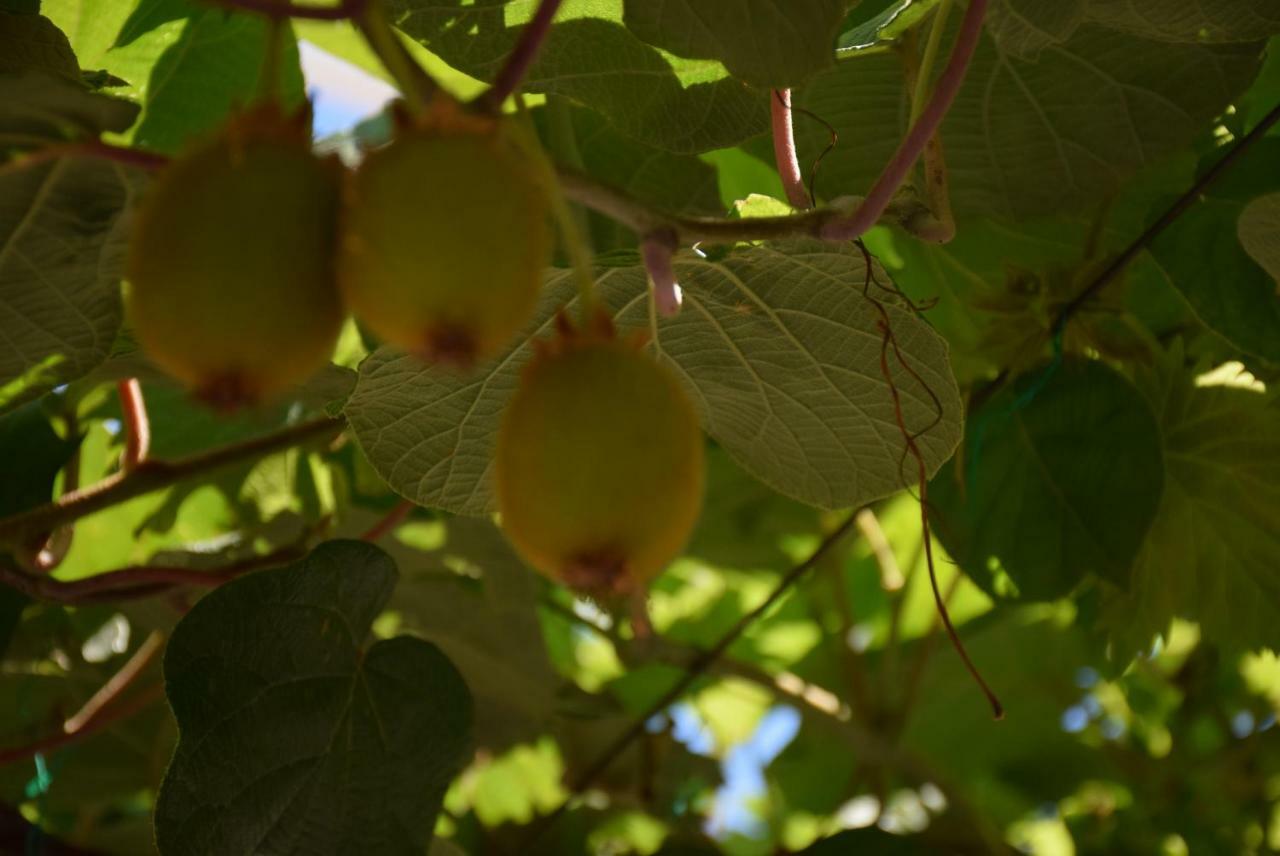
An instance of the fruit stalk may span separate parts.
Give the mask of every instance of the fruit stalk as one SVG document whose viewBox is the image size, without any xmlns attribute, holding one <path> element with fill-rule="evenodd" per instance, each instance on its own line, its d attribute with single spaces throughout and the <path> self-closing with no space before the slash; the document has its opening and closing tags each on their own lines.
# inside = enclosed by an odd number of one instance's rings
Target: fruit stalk
<svg viewBox="0 0 1280 856">
<path fill-rule="evenodd" d="M 127 471 L 134 470 L 146 458 L 149 449 L 150 435 L 149 419 L 140 384 L 136 377 L 118 381 L 117 389 L 121 407 L 125 431 L 126 448 L 122 462 L 122 468 Z"/>
<path fill-rule="evenodd" d="M 682 292 L 677 280 L 673 264 L 673 256 L 677 245 L 675 233 L 669 229 L 662 229 L 646 235 L 641 244 L 642 257 L 653 287 L 653 300 L 658 313 L 665 317 L 674 317 L 680 310 L 682 302 Z"/>
<path fill-rule="evenodd" d="M 798 159 L 794 131 L 790 89 L 774 89 L 771 94 L 772 136 L 776 165 L 788 200 L 795 209 L 805 209 L 811 207 L 812 203 L 805 187 Z"/>
</svg>

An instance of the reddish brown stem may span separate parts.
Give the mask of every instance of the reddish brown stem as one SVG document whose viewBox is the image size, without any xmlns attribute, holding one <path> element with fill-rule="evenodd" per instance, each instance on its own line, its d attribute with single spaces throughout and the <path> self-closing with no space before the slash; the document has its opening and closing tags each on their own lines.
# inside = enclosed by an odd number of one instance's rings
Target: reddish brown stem
<svg viewBox="0 0 1280 856">
<path fill-rule="evenodd" d="M 776 166 L 788 200 L 793 207 L 799 209 L 809 208 L 812 204 L 801 173 L 795 140 L 790 89 L 774 89 L 771 98 L 772 137 Z"/>
<path fill-rule="evenodd" d="M 917 122 L 913 125 L 861 205 L 850 217 L 829 223 L 823 229 L 823 237 L 833 240 L 847 240 L 859 237 L 879 220 L 946 116 L 963 82 L 980 37 L 987 0 L 969 0 L 969 5 L 961 24 L 959 33 L 946 66 L 937 80 L 932 96 Z"/>
<path fill-rule="evenodd" d="M 48 145 L 23 154 L 22 156 L 0 166 L 0 174 L 23 169 L 66 157 L 93 157 L 150 170 L 160 169 L 171 160 L 165 155 L 134 148 L 114 145 L 97 140 L 86 141 Z"/>
<path fill-rule="evenodd" d="M 561 0 L 541 0 L 533 16 L 525 26 L 516 44 L 490 86 L 477 100 L 480 106 L 492 111 L 498 110 L 506 99 L 518 89 L 534 62 L 550 30 L 552 22 L 561 4 Z"/>
<path fill-rule="evenodd" d="M 149 420 L 145 402 L 139 381 L 135 378 L 118 381 L 117 389 L 121 407 L 126 435 L 126 448 L 121 467 L 126 471 L 134 470 L 146 457 L 149 449 L 150 437 Z"/>
<path fill-rule="evenodd" d="M 0 542 L 15 541 L 33 533 L 48 532 L 59 526 L 121 502 L 180 482 L 186 479 L 211 473 L 233 464 L 257 459 L 273 453 L 336 435 L 347 424 L 342 419 L 324 417 L 287 427 L 277 432 L 217 448 L 175 461 L 146 460 L 130 473 L 118 472 L 95 484 L 67 494 L 58 500 L 0 520 Z"/>
<path fill-rule="evenodd" d="M 65 722 L 64 731 L 74 733 L 82 731 L 85 726 L 101 714 L 147 667 L 163 649 L 165 637 L 163 632 L 155 629 L 144 641 L 119 671 L 108 680 L 82 707 L 79 711 Z"/>
<path fill-rule="evenodd" d="M 361 540 L 368 542 L 376 542 L 399 526 L 411 513 L 415 507 L 414 503 L 408 500 L 402 500 L 360 536 Z"/>
<path fill-rule="evenodd" d="M 132 566 L 77 580 L 67 581 L 29 575 L 0 563 L 0 581 L 36 600 L 67 604 L 78 604 L 103 601 L 112 602 L 151 596 L 178 586 L 216 587 L 245 573 L 286 563 L 305 554 L 305 546 L 295 545 L 226 565 L 217 569 L 205 571 L 182 567 L 158 566 Z"/>
<path fill-rule="evenodd" d="M 917 463 L 917 477 L 921 515 L 922 536 L 927 568 L 937 611 L 953 646 L 961 658 L 965 666 L 990 703 L 994 718 L 1000 721 L 1004 716 L 1004 709 L 998 697 L 987 683 L 969 656 L 950 618 L 946 604 L 938 586 L 932 550 L 927 495 L 928 476 L 923 456 L 916 441 L 917 436 L 907 428 L 901 404 L 900 392 L 892 376 L 888 360 L 888 353 L 891 346 L 899 363 L 906 364 L 892 331 L 886 310 L 878 301 L 872 300 L 882 316 L 878 323 L 882 336 L 880 367 L 893 399 L 895 418 L 908 450 Z"/>
</svg>

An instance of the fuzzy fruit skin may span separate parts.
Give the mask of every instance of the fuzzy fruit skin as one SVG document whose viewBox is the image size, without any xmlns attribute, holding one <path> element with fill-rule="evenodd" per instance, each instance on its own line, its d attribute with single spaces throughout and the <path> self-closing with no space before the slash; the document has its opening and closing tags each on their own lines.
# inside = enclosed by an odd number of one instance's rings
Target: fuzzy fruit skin
<svg viewBox="0 0 1280 856">
<path fill-rule="evenodd" d="M 532 314 L 552 247 L 548 198 L 525 159 L 497 128 L 486 131 L 407 128 L 386 147 L 369 153 L 347 185 L 340 283 L 349 308 L 381 339 L 425 358 L 468 365 L 498 351 L 520 331 Z"/>
<path fill-rule="evenodd" d="M 148 191 L 135 224 L 129 251 L 127 309 L 139 342 L 153 361 L 212 405 L 227 409 L 268 399 L 308 378 L 330 359 L 344 316 L 332 262 L 340 195 L 339 168 L 312 156 L 306 142 L 287 133 L 254 133 L 251 129 L 223 134 L 175 160 Z"/>
<path fill-rule="evenodd" d="M 496 448 L 497 501 L 505 533 L 522 557 L 541 573 L 592 594 L 625 594 L 639 590 L 673 560 L 687 543 L 702 505 L 704 472 L 703 439 L 695 410 L 672 373 L 627 342 L 594 338 L 556 343 L 532 359 L 504 413 Z"/>
</svg>

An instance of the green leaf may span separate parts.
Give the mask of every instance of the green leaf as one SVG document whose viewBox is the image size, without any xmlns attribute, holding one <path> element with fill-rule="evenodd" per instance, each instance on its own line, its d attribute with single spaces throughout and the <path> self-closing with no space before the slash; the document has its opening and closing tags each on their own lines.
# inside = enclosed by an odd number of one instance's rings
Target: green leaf
<svg viewBox="0 0 1280 856">
<path fill-rule="evenodd" d="M 307 558 L 286 568 L 249 575 L 220 588 L 197 603 L 174 631 L 164 660 L 166 691 L 180 726 L 179 744 L 156 803 L 156 839 L 162 854 L 212 854 L 268 852 L 421 854 L 428 844 L 446 787 L 469 756 L 471 703 L 467 688 L 449 661 L 432 644 L 406 636 L 365 645 L 369 627 L 396 585 L 396 567 L 380 549 L 359 542 L 339 541 L 323 544 Z"/>
<path fill-rule="evenodd" d="M 990 7 L 985 24 L 987 31 L 993 36 L 1001 50 L 1018 57 L 1035 58 L 1046 47 L 1061 43 L 1071 36 L 1084 20 L 1089 0 L 995 0 Z"/>
<path fill-rule="evenodd" d="M 236 14 L 186 0 L 142 0 L 122 27 L 114 46 L 101 57 L 106 70 L 132 84 L 124 93 L 137 98 L 143 108 L 142 118 L 131 134 L 131 143 L 159 151 L 174 152 L 189 140 L 219 126 L 236 107 L 248 104 L 256 97 L 267 34 L 265 19 L 254 14 Z M 286 38 L 280 94 L 286 104 L 301 104 L 304 92 L 295 39 Z"/>
<path fill-rule="evenodd" d="M 953 462 L 931 485 L 930 496 L 937 510 L 935 531 L 969 576 L 989 592 L 1003 596 L 993 562 L 998 561 L 1024 599 L 1052 599 L 1069 593 L 1089 571 L 1125 586 L 1132 566 L 1160 499 L 1163 480 L 1159 427 L 1148 403 L 1127 380 L 1100 362 L 1069 360 L 1025 375 L 1015 387 L 995 397 L 971 417 L 963 471 Z"/>
<path fill-rule="evenodd" d="M 1280 288 L 1280 193 L 1272 193 L 1257 198 L 1248 203 L 1240 214 L 1237 226 L 1239 239 L 1246 252 L 1275 280 Z"/>
<path fill-rule="evenodd" d="M 49 501 L 57 475 L 79 445 L 79 438 L 63 439 L 56 434 L 39 405 L 33 402 L 0 417 L 0 453 L 6 460 L 4 480 L 0 480 L 0 517 L 11 515 Z M 0 656 L 6 649 L 29 598 L 7 586 L 0 585 Z M 0 552 L 0 563 L 10 563 L 11 559 Z"/>
<path fill-rule="evenodd" d="M 1245 205 L 1259 194 L 1280 189 L 1280 175 L 1273 167 L 1280 155 L 1280 140 L 1264 139 L 1248 152 L 1228 173 L 1205 192 L 1201 199 L 1153 242 L 1151 254 L 1200 320 L 1247 356 L 1280 365 L 1280 300 L 1274 279 L 1244 250 L 1237 226 Z"/>
<path fill-rule="evenodd" d="M 39 15 L 15 15 L 0 11 L 0 73 L 14 73 L 29 69 L 68 79 L 80 83 L 80 69 L 67 37 L 49 19 Z"/>
<path fill-rule="evenodd" d="M 1085 24 L 1063 43 L 1046 46 L 1033 61 L 1008 54 L 989 36 L 983 38 L 958 97 L 942 129 L 950 180 L 951 201 L 958 215 L 973 214 L 1019 220 L 1035 214 L 1066 214 L 1091 210 L 1143 166 L 1187 145 L 1247 86 L 1259 68 L 1261 45 L 1171 45 Z M 797 103 L 836 126 L 840 143 L 822 162 L 818 191 L 827 197 L 866 191 L 902 139 L 907 113 L 900 60 L 893 53 L 856 52 L 830 72 L 822 73 L 797 96 Z M 815 121 L 796 123 L 802 164 L 810 165 L 830 142 L 829 133 Z"/>
<path fill-rule="evenodd" d="M 890 44 L 904 32 L 922 21 L 938 4 L 939 0 L 879 0 L 879 3 L 861 2 L 850 15 L 852 25 L 838 38 L 839 51 L 858 51 Z M 872 14 L 868 13 L 878 5 L 883 6 Z"/>
<path fill-rule="evenodd" d="M 1108 753 L 1083 751 L 1078 737 L 1062 728 L 1063 711 L 1080 702 L 1083 691 L 1074 683 L 1078 669 L 1098 663 L 1082 629 L 1046 615 L 1043 607 L 1011 608 L 959 628 L 971 657 L 998 693 L 1008 714 L 1003 721 L 993 722 L 990 708 L 959 660 L 940 650 L 929 659 L 901 743 L 928 758 L 953 791 L 980 802 L 987 820 L 1003 826 L 1041 806 L 1070 796 L 1084 781 L 1105 779 L 1115 775 Z M 941 847 L 924 852 L 991 852 L 987 847 L 965 850 Z"/>
<path fill-rule="evenodd" d="M 51 163 L 0 175 L 0 325 L 6 332 L 0 351 L 0 409 L 22 402 L 54 386 L 83 375 L 107 357 L 121 320 L 119 284 L 125 246 L 121 214 L 132 198 L 138 174 L 119 165 L 96 159 L 62 158 Z"/>
<path fill-rule="evenodd" d="M 101 68 L 104 63 L 104 55 L 114 44 L 123 24 L 138 5 L 140 0 L 44 0 L 43 11 L 67 36 L 83 68 Z"/>
<path fill-rule="evenodd" d="M 1255 41 L 1280 32 L 1280 8 L 1271 0 L 1148 0 L 1137 4 L 1131 0 L 1090 0 L 1088 13 L 1091 19 L 1106 26 L 1131 32 L 1145 37 L 1175 42 L 1202 43 Z"/>
<path fill-rule="evenodd" d="M 130 126 L 138 114 L 138 107 L 127 101 L 92 92 L 80 83 L 39 71 L 29 70 L 14 74 L 0 74 L 0 133 L 56 139 L 96 136 L 105 131 L 123 131 Z"/>
<path fill-rule="evenodd" d="M 398 616 L 401 627 L 438 645 L 464 676 L 476 702 L 476 744 L 493 751 L 543 735 L 553 710 L 558 679 L 548 657 L 536 609 L 541 581 L 522 564 L 490 520 L 458 519 L 411 524 L 401 530 L 400 542 L 387 547 L 406 571 L 387 608 Z M 442 543 L 423 543 L 438 535 Z"/>
<path fill-rule="evenodd" d="M 597 112 L 571 106 L 561 98 L 558 103 L 533 112 L 550 150 L 562 162 L 579 167 L 598 180 L 630 193 L 666 211 L 683 214 L 716 216 L 723 214 L 715 168 L 696 156 L 671 153 L 625 136 L 614 129 Z M 598 254 L 613 249 L 636 246 L 637 238 L 634 231 L 602 215 L 589 214 L 592 246 Z"/>
<path fill-rule="evenodd" d="M 1154 396 L 1159 411 L 1167 472 L 1164 495 L 1135 564 L 1130 597 L 1119 597 L 1113 604 L 1110 624 L 1126 642 L 1124 655 L 1146 648 L 1153 634 L 1166 633 L 1174 615 L 1198 621 L 1205 636 L 1219 644 L 1280 649 L 1280 503 L 1280 401 L 1275 394 L 1229 386 L 1200 387 L 1180 372 L 1165 378 Z"/>
<path fill-rule="evenodd" d="M 964 222 L 955 239 L 947 244 L 929 244 L 881 229 L 867 236 L 867 243 L 888 268 L 895 282 L 912 300 L 929 307 L 924 316 L 948 341 L 957 377 L 963 382 L 988 378 L 1002 367 L 1004 358 L 1021 350 L 1027 336 L 1042 335 L 1035 319 L 1022 316 L 1002 319 L 994 310 L 1000 297 L 1008 292 L 1011 282 L 1025 280 L 1030 272 L 1058 271 L 1078 264 L 1083 256 L 1088 224 L 1057 219 L 1025 221 L 1015 224 L 972 218 Z M 1016 341 L 1005 341 L 1009 334 L 1018 336 Z M 1011 322 L 997 327 L 1001 319 Z"/>
<path fill-rule="evenodd" d="M 624 21 L 638 38 L 681 57 L 720 60 L 733 75 L 754 86 L 781 88 L 795 86 L 833 63 L 836 34 L 844 18 L 846 0 L 811 0 L 802 4 L 785 0 L 673 0 L 657 4 L 648 0 L 624 0 Z"/>
<path fill-rule="evenodd" d="M 687 385 L 707 430 L 740 465 L 780 493 L 819 507 L 852 507 L 895 492 L 901 485 L 902 436 L 895 420 L 893 399 L 881 373 L 880 315 L 861 291 L 865 277 L 864 256 L 854 248 L 807 241 L 742 249 L 717 262 L 689 258 L 676 262 L 676 273 L 686 292 L 681 315 L 658 325 L 649 347 L 656 356 L 672 365 Z M 466 514 L 483 514 L 491 508 L 491 449 L 501 411 L 533 349 L 527 341 L 468 375 L 424 367 L 420 361 L 384 347 L 364 361 L 346 413 L 368 459 L 393 489 L 421 504 Z M 942 419 L 918 440 L 930 473 L 949 457 L 957 444 L 962 414 L 942 339 L 905 309 L 890 304 L 886 310 L 904 357 L 940 399 Z M 644 329 L 649 321 L 647 277 L 642 267 L 608 269 L 599 279 L 600 294 L 622 330 Z M 903 417 L 911 431 L 925 428 L 937 417 L 929 397 L 890 356 L 894 379 L 902 394 Z M 570 272 L 550 273 L 531 336 L 547 336 L 556 309 L 573 304 Z"/>
<path fill-rule="evenodd" d="M 695 153 L 732 145 L 768 130 L 769 110 L 766 94 L 748 89 L 727 74 L 721 64 L 706 60 L 683 60 L 667 55 L 637 39 L 622 23 L 622 0 L 568 0 L 563 6 L 524 83 L 528 91 L 561 94 L 600 111 L 619 130 L 643 142 L 675 152 Z M 388 4 L 395 25 L 461 71 L 479 79 L 492 80 L 537 4 L 532 0 L 513 0 L 470 5 L 443 4 L 426 0 L 397 0 Z"/>
</svg>

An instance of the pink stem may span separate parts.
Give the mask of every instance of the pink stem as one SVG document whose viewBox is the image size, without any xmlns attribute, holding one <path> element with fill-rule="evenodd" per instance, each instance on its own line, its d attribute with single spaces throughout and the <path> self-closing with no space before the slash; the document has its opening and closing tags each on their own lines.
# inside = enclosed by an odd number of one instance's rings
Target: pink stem
<svg viewBox="0 0 1280 856">
<path fill-rule="evenodd" d="M 970 0 L 947 65 L 939 77 L 930 100 L 861 205 L 849 218 L 833 221 L 822 228 L 822 237 L 831 240 L 851 240 L 859 237 L 877 222 L 906 178 L 947 114 L 961 86 L 979 41 L 987 0 Z"/>
<path fill-rule="evenodd" d="M 682 302 L 682 292 L 677 280 L 673 265 L 673 258 L 676 245 L 676 237 L 672 230 L 660 230 L 647 234 L 642 242 L 641 251 L 644 263 L 653 285 L 654 300 L 659 313 L 664 317 L 673 317 L 679 312 Z"/>
<path fill-rule="evenodd" d="M 489 88 L 478 100 L 488 109 L 495 110 L 510 96 L 515 92 L 525 78 L 549 32 L 553 19 L 561 4 L 561 0 L 542 0 L 533 17 L 525 26 L 515 46 Z"/>
<path fill-rule="evenodd" d="M 808 209 L 812 204 L 804 184 L 798 159 L 792 118 L 791 97 L 791 89 L 777 89 L 772 91 L 770 100 L 771 108 L 773 146 L 777 168 L 789 202 L 795 209 Z"/>
<path fill-rule="evenodd" d="M 148 414 L 139 381 L 135 378 L 118 381 L 118 391 L 126 432 L 126 448 L 122 467 L 127 471 L 133 470 L 146 458 L 149 449 L 150 433 Z"/>
</svg>

